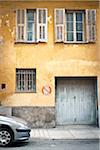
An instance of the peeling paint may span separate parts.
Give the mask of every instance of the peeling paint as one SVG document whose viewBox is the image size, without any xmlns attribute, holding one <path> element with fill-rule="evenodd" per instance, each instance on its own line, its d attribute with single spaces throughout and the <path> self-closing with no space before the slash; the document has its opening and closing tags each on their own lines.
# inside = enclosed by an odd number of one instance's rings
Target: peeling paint
<svg viewBox="0 0 100 150">
<path fill-rule="evenodd" d="M 2 19 L 0 19 L 0 28 L 2 25 Z"/>
<path fill-rule="evenodd" d="M 10 20 L 6 20 L 5 23 L 6 26 L 10 27 Z"/>
<path fill-rule="evenodd" d="M 15 33 L 15 27 L 13 27 L 13 30 L 11 32 L 12 37 L 14 37 Z"/>
<path fill-rule="evenodd" d="M 4 40 L 3 36 L 0 36 L 0 44 L 3 45 L 4 44 Z"/>
<path fill-rule="evenodd" d="M 54 48 L 54 45 L 50 46 L 53 48 Z"/>
<path fill-rule="evenodd" d="M 6 14 L 6 17 L 10 16 L 8 15 L 10 14 Z"/>
<path fill-rule="evenodd" d="M 48 18 L 48 21 L 51 25 L 52 23 L 52 18 L 51 14 Z"/>
</svg>

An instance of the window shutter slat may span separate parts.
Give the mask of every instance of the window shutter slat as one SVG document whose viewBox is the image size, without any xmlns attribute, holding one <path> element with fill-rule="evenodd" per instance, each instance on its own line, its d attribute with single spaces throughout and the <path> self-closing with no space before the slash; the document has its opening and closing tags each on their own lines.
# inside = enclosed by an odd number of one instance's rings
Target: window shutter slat
<svg viewBox="0 0 100 150">
<path fill-rule="evenodd" d="M 40 42 L 38 41 L 43 42 L 47 42 L 47 9 L 45 8 L 38 8 L 37 11 L 37 42 Z"/>
<path fill-rule="evenodd" d="M 25 28 L 26 24 L 25 26 L 26 22 L 26 10 L 22 9 L 21 10 L 17 10 L 16 13 L 16 27 L 17 25 L 16 30 L 16 40 L 20 42 L 26 41 L 25 40 L 26 35 L 25 32 Z"/>
<path fill-rule="evenodd" d="M 92 9 L 93 10 L 88 10 L 87 8 L 86 13 L 86 27 L 87 31 L 86 29 L 87 33 L 87 42 L 95 42 L 96 40 L 96 10 Z"/>
<path fill-rule="evenodd" d="M 55 42 L 63 42 L 64 40 L 64 21 L 65 9 L 55 9 Z"/>
</svg>

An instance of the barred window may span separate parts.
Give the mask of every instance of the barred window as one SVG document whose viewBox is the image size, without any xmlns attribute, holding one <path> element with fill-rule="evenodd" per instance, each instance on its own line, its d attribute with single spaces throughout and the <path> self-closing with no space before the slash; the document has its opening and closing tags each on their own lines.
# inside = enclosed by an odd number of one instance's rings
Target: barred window
<svg viewBox="0 0 100 150">
<path fill-rule="evenodd" d="M 35 94 L 36 90 L 36 69 L 16 69 L 16 91 L 19 92 L 34 92 Z"/>
</svg>

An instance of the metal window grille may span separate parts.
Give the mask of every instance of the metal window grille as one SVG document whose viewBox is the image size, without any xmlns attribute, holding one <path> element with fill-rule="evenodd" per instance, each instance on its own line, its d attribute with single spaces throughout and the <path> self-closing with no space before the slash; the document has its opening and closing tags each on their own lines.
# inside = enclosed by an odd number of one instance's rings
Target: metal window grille
<svg viewBox="0 0 100 150">
<path fill-rule="evenodd" d="M 16 91 L 19 92 L 36 92 L 36 69 L 16 69 Z"/>
</svg>

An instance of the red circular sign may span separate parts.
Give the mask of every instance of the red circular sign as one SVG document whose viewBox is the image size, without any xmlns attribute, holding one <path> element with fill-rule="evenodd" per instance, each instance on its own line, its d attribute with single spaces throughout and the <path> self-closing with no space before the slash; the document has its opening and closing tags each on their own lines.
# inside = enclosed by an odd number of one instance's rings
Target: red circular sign
<svg viewBox="0 0 100 150">
<path fill-rule="evenodd" d="M 49 95 L 51 92 L 51 87 L 49 86 L 43 86 L 42 91 L 43 94 L 45 95 Z"/>
</svg>

